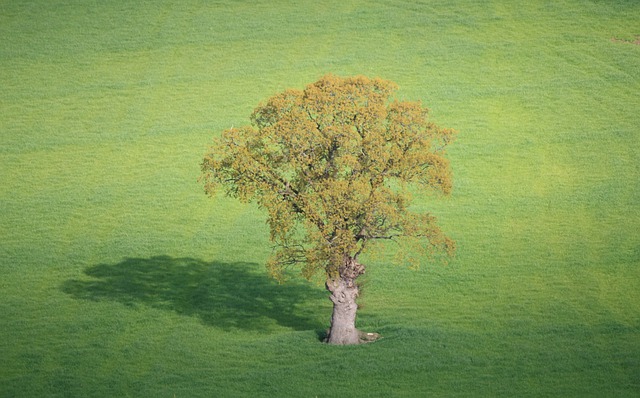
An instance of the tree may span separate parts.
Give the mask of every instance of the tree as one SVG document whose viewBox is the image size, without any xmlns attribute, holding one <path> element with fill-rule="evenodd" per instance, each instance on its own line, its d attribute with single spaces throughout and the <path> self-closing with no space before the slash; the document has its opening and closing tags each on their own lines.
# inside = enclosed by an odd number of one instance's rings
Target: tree
<svg viewBox="0 0 640 398">
<path fill-rule="evenodd" d="M 273 276 L 282 279 L 285 268 L 300 264 L 303 277 L 310 279 L 319 273 L 324 279 L 334 307 L 327 342 L 334 344 L 357 344 L 363 339 L 355 324 L 359 287 L 355 280 L 365 272 L 365 266 L 359 262 L 359 256 L 375 242 L 393 241 L 399 244 L 399 249 L 422 258 L 435 253 L 453 254 L 456 245 L 437 225 L 434 215 L 410 212 L 410 186 L 417 184 L 448 195 L 452 187 L 451 170 L 444 150 L 456 134 L 453 130 L 438 127 L 428 120 L 428 110 L 421 103 L 392 100 L 396 87 L 392 82 L 359 76 L 344 78 L 328 75 L 302 90 L 286 90 L 257 107 L 251 116 L 251 126 L 225 130 L 205 157 L 202 166 L 205 191 L 211 195 L 222 188 L 227 195 L 248 202 L 254 201 L 269 213 L 267 220 L 275 250 L 267 266 Z"/>
</svg>

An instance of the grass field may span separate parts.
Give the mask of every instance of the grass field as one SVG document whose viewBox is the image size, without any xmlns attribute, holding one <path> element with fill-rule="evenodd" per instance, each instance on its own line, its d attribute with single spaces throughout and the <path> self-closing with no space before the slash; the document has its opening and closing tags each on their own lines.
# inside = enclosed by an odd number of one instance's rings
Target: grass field
<svg viewBox="0 0 640 398">
<path fill-rule="evenodd" d="M 640 3 L 636 1 L 363 1 L 148 1 L 0 1 L 0 397 L 308 397 L 471 396 L 636 397 L 640 395 L 640 47 Z M 378 76 L 399 83 L 399 98 L 422 99 L 436 122 L 461 132 L 449 153 L 455 173 L 453 196 L 442 200 L 418 192 L 415 208 L 432 210 L 460 247 L 450 265 L 429 265 L 415 272 L 385 259 L 370 260 L 358 324 L 363 330 L 380 332 L 385 338 L 371 345 L 335 348 L 319 343 L 319 334 L 328 326 L 331 304 L 321 286 L 297 279 L 280 286 L 267 277 L 263 264 L 271 251 L 262 212 L 228 199 L 209 200 L 197 180 L 200 162 L 212 137 L 228 127 L 243 125 L 258 102 L 288 87 L 302 88 L 325 74 Z"/>
</svg>

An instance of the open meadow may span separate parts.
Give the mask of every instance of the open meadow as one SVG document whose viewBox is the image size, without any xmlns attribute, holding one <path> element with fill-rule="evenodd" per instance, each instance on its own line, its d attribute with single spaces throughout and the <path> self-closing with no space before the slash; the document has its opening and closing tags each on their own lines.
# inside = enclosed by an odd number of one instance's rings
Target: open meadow
<svg viewBox="0 0 640 398">
<path fill-rule="evenodd" d="M 489 1 L 408 0 L 286 1 L 194 0 L 166 1 L 0 0 L 0 397 L 542 397 L 639 397 L 640 389 L 640 2 L 631 0 Z M 423 100 L 437 124 L 460 131 L 448 154 L 454 171 L 454 191 L 447 199 L 421 191 L 415 194 L 415 210 L 432 211 L 459 248 L 450 264 L 426 264 L 417 271 L 392 261 L 393 255 L 369 258 L 358 327 L 384 336 L 373 344 L 338 348 L 319 342 L 328 325 L 332 307 L 323 286 L 296 277 L 281 286 L 268 277 L 264 264 L 271 250 L 263 211 L 227 198 L 209 199 L 198 180 L 202 158 L 215 135 L 230 127 L 248 124 L 253 107 L 284 88 L 303 88 L 326 74 L 376 76 L 398 83 L 400 99 Z"/>
</svg>

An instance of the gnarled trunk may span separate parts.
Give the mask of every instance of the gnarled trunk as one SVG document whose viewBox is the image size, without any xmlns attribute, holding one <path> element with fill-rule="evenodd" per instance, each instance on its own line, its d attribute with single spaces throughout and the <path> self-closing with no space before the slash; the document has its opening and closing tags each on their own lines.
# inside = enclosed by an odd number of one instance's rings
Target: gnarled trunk
<svg viewBox="0 0 640 398">
<path fill-rule="evenodd" d="M 355 328 L 356 312 L 358 307 L 355 301 L 359 293 L 359 288 L 355 283 L 355 279 L 364 272 L 364 266 L 351 257 L 346 257 L 344 265 L 339 268 L 339 277 L 334 280 L 327 281 L 326 287 L 331 293 L 330 298 L 333 303 L 333 312 L 331 320 L 331 327 L 327 337 L 326 342 L 330 344 L 337 344 L 341 345 L 356 344 L 360 344 L 360 332 Z"/>
</svg>

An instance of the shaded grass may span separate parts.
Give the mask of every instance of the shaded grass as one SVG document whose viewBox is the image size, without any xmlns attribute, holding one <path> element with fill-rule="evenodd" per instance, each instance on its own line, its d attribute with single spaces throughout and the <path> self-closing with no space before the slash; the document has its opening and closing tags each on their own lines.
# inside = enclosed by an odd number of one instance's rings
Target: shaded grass
<svg viewBox="0 0 640 398">
<path fill-rule="evenodd" d="M 640 8 L 632 1 L 488 2 L 251 2 L 179 2 L 0 2 L 0 133 L 0 266 L 4 277 L 0 281 L 0 396 L 453 396 L 636 396 L 640 390 L 640 244 L 639 135 L 640 46 L 611 40 L 638 36 Z M 438 123 L 462 132 L 450 151 L 456 183 L 453 197 L 442 200 L 417 191 L 415 209 L 433 211 L 460 245 L 456 260 L 446 267 L 429 264 L 415 273 L 391 262 L 392 255 L 369 259 L 359 326 L 383 334 L 383 340 L 362 347 L 330 348 L 318 343 L 318 330 L 328 326 L 330 303 L 321 287 L 299 282 L 279 287 L 267 279 L 262 265 L 270 250 L 262 212 L 227 199 L 207 200 L 197 180 L 199 163 L 211 137 L 224 128 L 245 123 L 254 106 L 277 91 L 310 83 L 326 73 L 375 75 L 398 82 L 402 98 L 423 100 Z"/>
<path fill-rule="evenodd" d="M 295 330 L 310 330 L 323 328 L 321 324 L 311 322 L 298 314 L 294 307 L 308 299 L 325 297 L 318 290 L 300 283 L 292 282 L 285 286 L 281 286 L 263 274 L 256 274 L 249 272 L 256 267 L 250 264 L 229 264 L 213 262 L 209 263 L 189 258 L 176 259 L 166 256 L 157 256 L 149 259 L 127 259 L 115 265 L 101 264 L 90 267 L 84 272 L 92 279 L 86 280 L 70 280 L 64 283 L 62 290 L 76 298 L 95 301 L 112 300 L 131 306 L 142 304 L 155 308 L 174 311 L 182 315 L 195 316 L 201 319 L 204 324 L 214 326 L 225 330 L 246 329 L 261 333 L 270 332 L 270 322 Z"/>
</svg>

